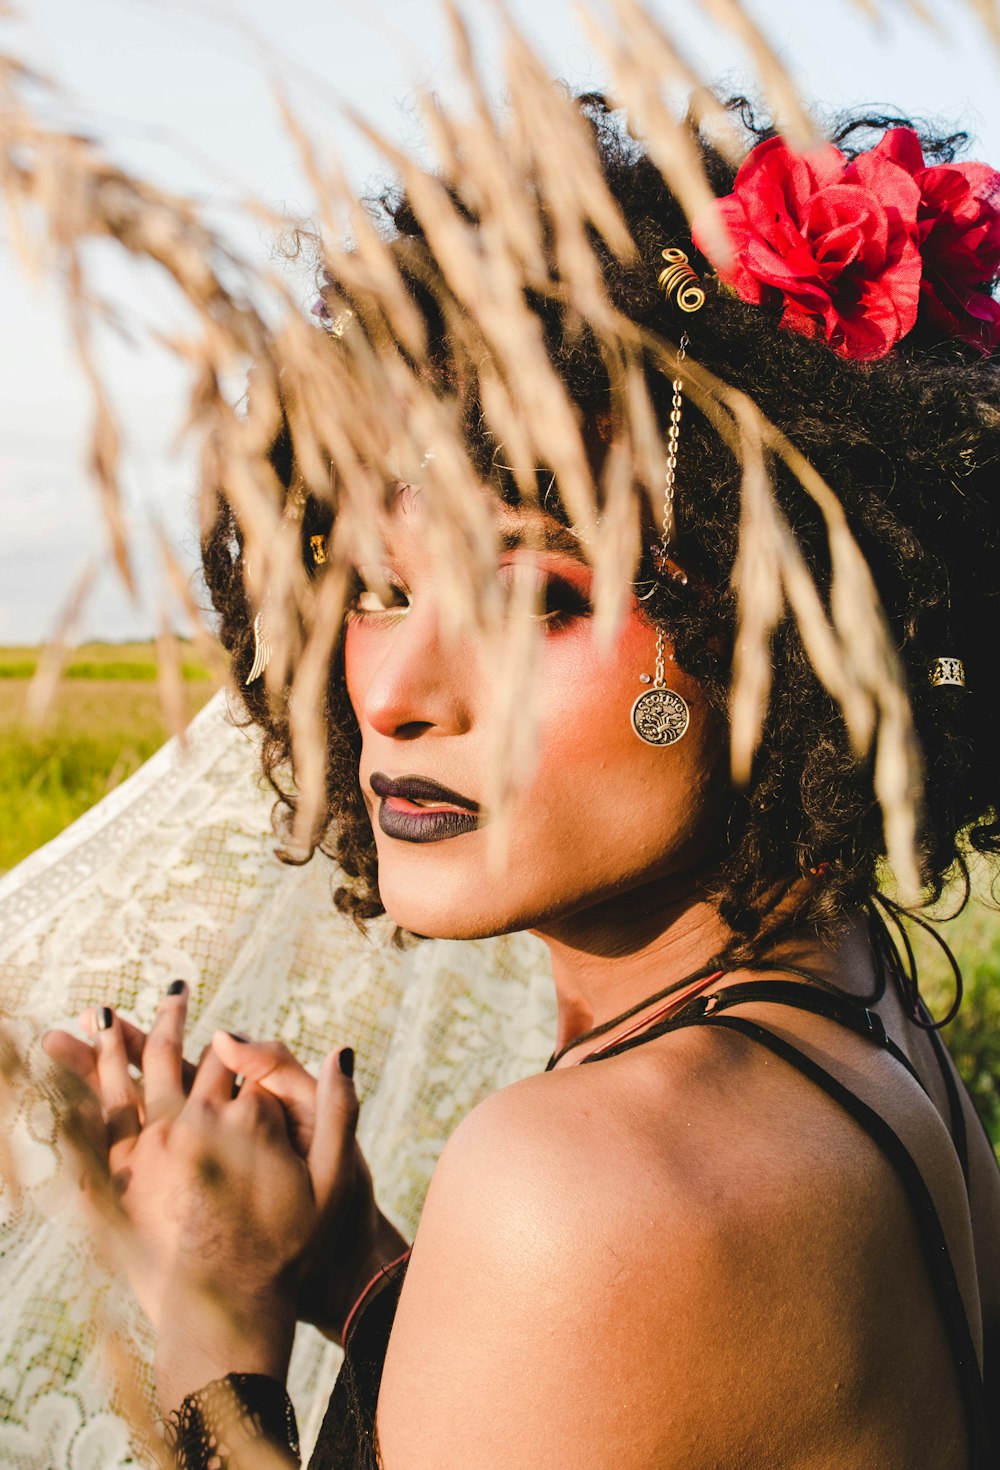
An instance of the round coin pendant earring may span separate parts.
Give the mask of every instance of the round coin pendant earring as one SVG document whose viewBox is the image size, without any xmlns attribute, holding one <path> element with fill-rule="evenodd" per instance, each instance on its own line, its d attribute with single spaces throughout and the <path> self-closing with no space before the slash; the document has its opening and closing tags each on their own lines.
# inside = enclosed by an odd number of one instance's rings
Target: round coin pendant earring
<svg viewBox="0 0 1000 1470">
<path fill-rule="evenodd" d="M 687 731 L 690 718 L 689 707 L 681 695 L 665 684 L 665 636 L 662 629 L 657 629 L 655 673 L 650 687 L 638 695 L 631 708 L 631 725 L 637 736 L 647 744 L 658 746 L 672 745 L 681 739 Z M 678 376 L 672 381 L 673 395 L 668 434 L 663 517 L 659 546 L 660 560 L 665 563 L 667 550 L 673 535 L 673 513 L 679 431 L 682 405 L 682 379 Z M 686 332 L 681 338 L 678 351 L 678 363 L 685 358 L 688 339 Z M 642 682 L 649 683 L 649 675 L 642 674 Z"/>
<path fill-rule="evenodd" d="M 680 740 L 687 731 L 690 717 L 688 705 L 681 695 L 666 685 L 664 675 L 664 634 L 660 629 L 657 636 L 656 669 L 651 687 L 638 695 L 631 708 L 631 723 L 636 734 L 647 744 L 658 746 L 671 745 Z M 643 682 L 649 681 L 649 675 L 641 675 Z"/>
</svg>

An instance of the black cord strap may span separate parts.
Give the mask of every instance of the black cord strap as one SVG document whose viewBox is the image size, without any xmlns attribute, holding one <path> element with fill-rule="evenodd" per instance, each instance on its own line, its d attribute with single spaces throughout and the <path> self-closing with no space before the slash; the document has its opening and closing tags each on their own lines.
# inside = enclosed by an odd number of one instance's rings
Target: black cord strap
<svg viewBox="0 0 1000 1470">
<path fill-rule="evenodd" d="M 737 1031 L 783 1059 L 831 1097 L 861 1126 L 892 1166 L 909 1199 L 930 1280 L 952 1348 L 970 1442 L 969 1470 L 991 1470 L 992 1460 L 982 1375 L 967 1319 L 964 1302 L 944 1232 L 931 1195 L 917 1165 L 902 1140 L 884 1119 L 816 1062 L 766 1028 L 746 1018 L 710 1013 L 701 1016 L 700 1023 Z"/>
</svg>

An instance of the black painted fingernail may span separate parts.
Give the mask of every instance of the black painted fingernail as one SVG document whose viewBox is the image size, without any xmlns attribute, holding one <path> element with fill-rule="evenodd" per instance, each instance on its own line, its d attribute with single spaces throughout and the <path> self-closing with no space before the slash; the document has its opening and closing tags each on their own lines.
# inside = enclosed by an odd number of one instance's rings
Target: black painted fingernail
<svg viewBox="0 0 1000 1470">
<path fill-rule="evenodd" d="M 346 1047 L 339 1054 L 338 1060 L 340 1069 L 343 1075 L 349 1079 L 353 1078 L 355 1063 L 355 1054 L 354 1049 L 350 1047 Z"/>
<path fill-rule="evenodd" d="M 113 1012 L 109 1007 L 105 1006 L 97 1007 L 96 1018 L 97 1030 L 104 1031 L 110 1029 L 113 1023 Z"/>
<path fill-rule="evenodd" d="M 186 982 L 178 979 L 172 982 L 168 987 L 166 993 L 167 996 L 177 996 L 186 994 L 188 988 Z"/>
<path fill-rule="evenodd" d="M 232 1039 L 238 1043 L 243 1044 L 249 1043 L 250 1038 L 244 1034 L 229 1030 L 225 1033 Z"/>
</svg>

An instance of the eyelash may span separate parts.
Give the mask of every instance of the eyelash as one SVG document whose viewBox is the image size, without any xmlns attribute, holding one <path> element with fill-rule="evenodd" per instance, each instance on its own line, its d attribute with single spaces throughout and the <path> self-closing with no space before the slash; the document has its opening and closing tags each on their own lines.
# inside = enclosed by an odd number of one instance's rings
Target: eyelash
<svg viewBox="0 0 1000 1470">
<path fill-rule="evenodd" d="M 359 606 L 360 599 L 366 595 L 379 596 L 356 571 L 352 577 L 352 584 L 346 604 L 346 619 L 355 623 L 363 623 L 405 614 L 409 605 L 385 607 L 376 609 L 364 609 Z M 390 592 L 395 592 L 406 598 L 407 594 L 404 587 L 384 572 L 383 577 L 385 585 Z"/>
<path fill-rule="evenodd" d="M 545 610 L 535 618 L 549 629 L 559 629 L 574 618 L 591 616 L 593 610 L 589 599 L 584 592 L 566 579 L 538 569 L 537 577 Z M 406 615 L 409 604 L 370 609 L 359 607 L 360 599 L 366 594 L 379 595 L 355 572 L 353 586 L 348 598 L 346 617 L 352 623 L 364 623 Z M 383 574 L 387 589 L 407 599 L 406 589 L 388 574 Z M 501 577 L 501 582 L 508 587 L 512 585 L 513 576 Z"/>
<path fill-rule="evenodd" d="M 592 606 L 586 594 L 572 582 L 542 568 L 533 568 L 533 574 L 536 580 L 536 589 L 544 611 L 536 615 L 536 621 L 543 623 L 549 630 L 560 628 L 574 618 L 589 617 L 592 613 Z M 501 574 L 501 583 L 512 589 L 514 580 L 513 574 L 504 578 Z"/>
</svg>

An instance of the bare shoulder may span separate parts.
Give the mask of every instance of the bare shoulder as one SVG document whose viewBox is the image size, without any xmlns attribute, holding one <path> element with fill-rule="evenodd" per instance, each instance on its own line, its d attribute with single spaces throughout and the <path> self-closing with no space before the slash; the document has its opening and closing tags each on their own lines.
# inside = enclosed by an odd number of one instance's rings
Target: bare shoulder
<svg viewBox="0 0 1000 1470">
<path fill-rule="evenodd" d="M 871 1370 L 864 1305 L 877 1282 L 865 1278 L 869 1248 L 896 1224 L 882 1176 L 840 1121 L 806 1101 L 806 1120 L 789 1118 L 782 1077 L 732 1037 L 707 1037 L 695 1029 L 670 1036 L 667 1064 L 653 1049 L 527 1080 L 496 1095 L 467 1117 L 444 1151 L 428 1195 L 387 1356 L 377 1416 L 384 1470 L 558 1466 L 687 1467 L 767 1463 L 767 1453 L 796 1464 L 788 1445 L 802 1444 L 804 1465 L 835 1464 L 848 1423 L 855 1451 L 866 1428 L 840 1414 Z"/>
</svg>

